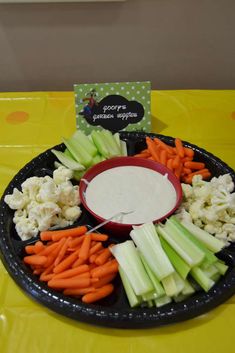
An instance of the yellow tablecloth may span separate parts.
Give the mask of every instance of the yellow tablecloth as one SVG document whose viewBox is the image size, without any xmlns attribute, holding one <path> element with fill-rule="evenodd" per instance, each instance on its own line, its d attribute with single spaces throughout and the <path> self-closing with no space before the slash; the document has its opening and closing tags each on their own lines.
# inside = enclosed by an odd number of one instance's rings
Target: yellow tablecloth
<svg viewBox="0 0 235 353">
<path fill-rule="evenodd" d="M 235 296 L 225 303 L 207 314 L 188 321 L 170 326 L 152 329 L 134 330 L 125 330 L 101 328 L 73 321 L 58 315 L 36 303 L 25 294 L 17 287 L 0 262 L 0 353 L 9 353 L 103 353 L 136 352 L 160 353 L 185 352 L 189 353 L 198 352 L 204 353 L 221 352 L 231 353 L 235 351 L 233 342 L 235 326 Z M 3 192 L 8 183 L 18 170 L 34 157 L 48 148 L 61 142 L 61 136 L 70 136 L 75 129 L 74 97 L 72 92 L 35 92 L 31 93 L 0 93 L 0 193 Z M 219 157 L 235 169 L 235 91 L 152 91 L 152 131 L 171 136 L 177 136 L 204 148 Z"/>
</svg>

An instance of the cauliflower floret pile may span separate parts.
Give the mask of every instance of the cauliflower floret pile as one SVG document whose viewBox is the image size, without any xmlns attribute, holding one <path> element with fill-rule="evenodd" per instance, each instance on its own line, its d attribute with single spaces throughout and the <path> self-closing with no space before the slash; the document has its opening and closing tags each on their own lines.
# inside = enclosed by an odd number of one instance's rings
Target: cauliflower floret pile
<svg viewBox="0 0 235 353">
<path fill-rule="evenodd" d="M 43 231 L 53 226 L 65 227 L 72 224 L 78 219 L 81 214 L 79 193 L 78 192 L 78 185 L 74 186 L 70 180 L 73 176 L 73 172 L 65 167 L 61 166 L 53 172 L 53 179 L 49 176 L 41 177 L 31 177 L 25 180 L 21 186 L 22 191 L 20 191 L 16 188 L 14 188 L 13 193 L 5 196 L 4 200 L 11 209 L 15 210 L 13 221 L 15 223 L 16 231 L 22 240 L 26 240 L 36 236 L 39 231 Z"/>
<path fill-rule="evenodd" d="M 198 175 L 194 176 L 192 182 L 192 186 L 187 184 L 182 184 L 183 194 L 183 201 L 177 213 L 179 218 L 186 221 L 190 221 L 201 228 L 223 241 L 227 245 L 235 241 L 235 199 L 234 184 L 230 174 L 226 174 L 212 178 L 210 182 L 202 180 L 202 176 Z"/>
</svg>

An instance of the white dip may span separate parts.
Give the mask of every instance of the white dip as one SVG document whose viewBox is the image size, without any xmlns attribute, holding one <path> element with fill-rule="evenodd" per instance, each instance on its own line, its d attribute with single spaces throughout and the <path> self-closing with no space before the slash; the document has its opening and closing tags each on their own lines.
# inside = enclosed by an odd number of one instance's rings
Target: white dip
<svg viewBox="0 0 235 353">
<path fill-rule="evenodd" d="M 176 205 L 176 192 L 171 182 L 167 179 L 167 175 L 164 176 L 156 171 L 147 168 L 136 166 L 122 166 L 110 169 L 101 173 L 92 179 L 87 188 L 85 196 L 88 207 L 95 213 L 105 219 L 107 219 L 122 211 L 135 211 L 114 220 L 121 223 L 132 224 L 139 224 L 153 221 L 160 218 L 169 212 Z"/>
</svg>

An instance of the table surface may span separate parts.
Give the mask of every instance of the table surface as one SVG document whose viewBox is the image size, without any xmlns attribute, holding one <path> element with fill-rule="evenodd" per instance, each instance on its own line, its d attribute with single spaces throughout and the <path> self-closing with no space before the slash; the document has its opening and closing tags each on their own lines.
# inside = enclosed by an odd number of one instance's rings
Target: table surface
<svg viewBox="0 0 235 353">
<path fill-rule="evenodd" d="M 229 353 L 234 352 L 233 340 L 235 325 L 235 296 L 228 301 L 205 315 L 181 323 L 159 328 L 138 330 L 126 330 L 103 328 L 93 326 L 73 321 L 48 310 L 28 297 L 12 280 L 0 261 L 0 353 L 55 353 L 93 353 L 146 352 L 152 353 L 159 352 L 163 353 L 182 352 L 224 352 Z M 18 170 L 34 157 L 49 148 L 61 142 L 61 138 L 70 136 L 75 130 L 74 96 L 72 92 L 31 92 L 27 93 L 0 93 L 0 117 L 1 121 L 0 138 L 0 193 L 2 194 L 7 185 Z M 158 133 L 170 136 L 178 137 L 206 149 L 221 159 L 235 169 L 235 91 L 219 91 L 183 90 L 181 91 L 152 91 L 151 102 L 152 124 L 152 131 Z"/>
</svg>

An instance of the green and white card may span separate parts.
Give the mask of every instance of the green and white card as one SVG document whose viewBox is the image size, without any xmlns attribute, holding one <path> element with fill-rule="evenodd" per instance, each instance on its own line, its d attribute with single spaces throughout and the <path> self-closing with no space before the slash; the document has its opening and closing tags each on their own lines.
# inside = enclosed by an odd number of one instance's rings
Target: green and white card
<svg viewBox="0 0 235 353">
<path fill-rule="evenodd" d="M 108 129 L 114 133 L 122 130 L 127 131 L 138 131 L 151 132 L 151 114 L 150 110 L 151 104 L 151 84 L 148 80 L 143 82 L 134 82 L 82 84 L 74 84 L 76 115 L 76 127 L 89 134 L 94 128 L 99 129 Z"/>
</svg>

